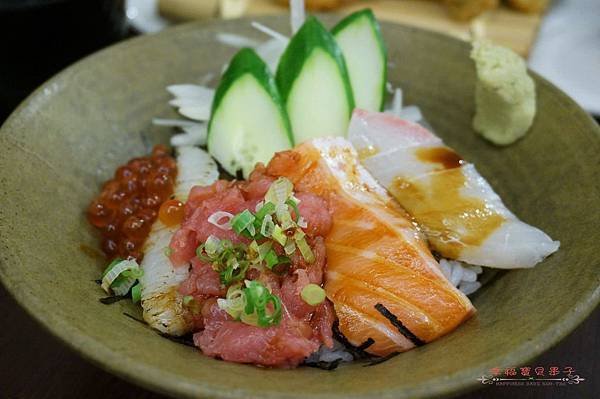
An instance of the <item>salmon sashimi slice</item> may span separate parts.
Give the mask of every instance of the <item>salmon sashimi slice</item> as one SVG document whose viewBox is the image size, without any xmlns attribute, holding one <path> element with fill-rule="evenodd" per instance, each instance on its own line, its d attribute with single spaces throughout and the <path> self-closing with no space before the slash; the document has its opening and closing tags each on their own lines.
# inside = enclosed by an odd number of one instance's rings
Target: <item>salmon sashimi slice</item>
<svg viewBox="0 0 600 399">
<path fill-rule="evenodd" d="M 374 341 L 365 351 L 380 356 L 405 351 L 436 339 L 452 331 L 476 311 L 468 298 L 454 287 L 443 275 L 438 264 L 430 252 L 425 241 L 407 214 L 360 164 L 357 154 L 350 142 L 342 138 L 320 138 L 306 142 L 292 150 L 276 154 L 267 167 L 267 173 L 275 177 L 284 176 L 293 182 L 296 190 L 313 193 L 327 199 L 332 217 L 331 229 L 325 240 L 327 255 L 325 289 L 328 297 L 333 303 L 339 322 L 339 330 L 351 344 L 358 346 L 369 341 Z"/>
<path fill-rule="evenodd" d="M 388 114 L 369 112 L 357 109 L 353 114 L 349 130 L 349 138 L 359 153 L 363 165 L 417 221 L 429 240 L 433 249 L 444 257 L 478 265 L 500 268 L 532 267 L 559 248 L 560 243 L 553 240 L 542 231 L 519 220 L 505 205 L 489 184 L 477 171 L 473 165 L 465 161 L 438 137 L 419 125 Z"/>
</svg>

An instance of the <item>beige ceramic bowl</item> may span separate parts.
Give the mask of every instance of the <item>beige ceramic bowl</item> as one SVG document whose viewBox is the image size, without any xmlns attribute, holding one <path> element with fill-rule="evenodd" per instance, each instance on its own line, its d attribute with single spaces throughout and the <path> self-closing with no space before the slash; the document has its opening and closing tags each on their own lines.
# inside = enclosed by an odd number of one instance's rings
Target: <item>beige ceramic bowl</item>
<svg viewBox="0 0 600 399">
<path fill-rule="evenodd" d="M 560 251 L 534 269 L 511 271 L 498 276 L 472 298 L 479 313 L 449 336 L 376 366 L 346 365 L 332 372 L 315 369 L 273 370 L 223 362 L 204 357 L 195 350 L 163 339 L 145 326 L 124 316 L 122 312 L 137 313 L 136 307 L 124 301 L 107 307 L 97 301 L 104 294 L 94 282 L 106 262 L 84 254 L 80 246 L 97 246 L 97 237 L 84 218 L 84 208 L 117 166 L 132 157 L 147 153 L 152 143 L 168 142 L 169 130 L 151 126 L 152 117 L 173 117 L 165 85 L 199 81 L 206 73 L 217 73 L 235 50 L 215 42 L 215 32 L 235 32 L 262 38 L 245 20 L 183 25 L 156 35 L 140 37 L 104 50 L 73 65 L 39 88 L 9 118 L 0 131 L 0 278 L 19 303 L 48 329 L 88 359 L 126 379 L 155 390 L 179 396 L 233 398 L 411 398 L 453 394 L 477 386 L 477 378 L 492 367 L 518 366 L 547 349 L 581 322 L 599 301 L 600 183 L 600 129 L 586 113 L 555 87 L 537 77 L 538 113 L 530 133 L 524 139 L 507 148 L 496 148 L 475 135 L 471 127 L 475 74 L 466 43 L 426 31 L 384 23 L 382 28 L 390 51 L 390 80 L 404 89 L 407 104 L 418 104 L 437 133 L 449 144 L 474 163 L 515 213 L 562 242 Z M 282 30 L 286 25 L 285 18 L 273 18 L 262 21 Z"/>
</svg>

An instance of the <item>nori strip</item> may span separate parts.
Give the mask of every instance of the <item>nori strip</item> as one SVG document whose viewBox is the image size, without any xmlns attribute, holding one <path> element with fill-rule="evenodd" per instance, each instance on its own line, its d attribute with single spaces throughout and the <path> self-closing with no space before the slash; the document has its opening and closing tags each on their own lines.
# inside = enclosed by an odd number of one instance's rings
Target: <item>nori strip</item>
<svg viewBox="0 0 600 399">
<path fill-rule="evenodd" d="M 145 326 L 150 328 L 150 326 L 142 319 L 137 318 L 137 317 L 125 312 L 123 312 L 123 316 L 124 315 L 129 318 L 135 321 L 144 325 Z"/>
<path fill-rule="evenodd" d="M 157 332 L 160 336 L 169 340 L 173 342 L 181 344 L 186 346 L 195 347 L 192 336 L 191 334 L 185 335 L 180 337 L 172 336 L 168 334 L 163 332 L 157 331 Z"/>
<path fill-rule="evenodd" d="M 377 365 L 382 363 L 400 354 L 400 352 L 393 352 L 385 356 L 373 358 L 369 363 L 364 365 L 363 367 L 367 367 Z"/>
<path fill-rule="evenodd" d="M 101 303 L 106 305 L 115 303 L 124 299 L 128 298 L 127 296 L 115 295 L 113 296 L 112 296 L 101 298 L 99 300 Z"/>
<path fill-rule="evenodd" d="M 398 331 L 417 346 L 421 346 L 426 343 L 420 339 L 405 326 L 402 323 L 399 319 L 382 304 L 379 303 L 375 305 L 375 309 L 379 312 L 390 321 L 390 323 L 398 329 Z"/>
<path fill-rule="evenodd" d="M 375 343 L 374 339 L 370 337 L 368 339 L 356 348 L 359 351 L 364 351 Z"/>
<path fill-rule="evenodd" d="M 343 359 L 339 358 L 335 360 L 330 362 L 322 361 L 320 361 L 312 363 L 304 363 L 305 365 L 309 367 L 318 368 L 324 370 L 331 371 L 337 368 L 342 361 L 342 360 Z"/>
<path fill-rule="evenodd" d="M 339 329 L 339 322 L 337 319 L 332 326 L 332 331 L 335 338 L 340 343 L 350 352 L 354 359 L 367 359 L 373 357 L 369 353 L 365 352 L 366 347 L 361 349 L 369 340 L 373 340 L 370 338 L 358 347 L 356 347 L 349 342 L 347 338 L 343 335 Z M 370 343 L 367 347 L 371 345 Z"/>
</svg>

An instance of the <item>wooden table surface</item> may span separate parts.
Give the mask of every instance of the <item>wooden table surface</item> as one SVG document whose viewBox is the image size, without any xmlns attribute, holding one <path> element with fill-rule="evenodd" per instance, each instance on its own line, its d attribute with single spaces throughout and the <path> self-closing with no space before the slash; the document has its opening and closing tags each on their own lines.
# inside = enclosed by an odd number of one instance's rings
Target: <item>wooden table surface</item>
<svg viewBox="0 0 600 399">
<path fill-rule="evenodd" d="M 157 399 L 165 397 L 136 386 L 108 373 L 83 359 L 46 331 L 42 327 L 20 308 L 0 284 L 0 313 L 4 325 L 0 334 L 0 398 L 33 398 L 37 399 L 72 398 L 118 398 Z M 559 398 L 587 398 L 600 397 L 600 379 L 594 377 L 594 372 L 599 372 L 600 326 L 600 309 L 596 309 L 594 313 L 568 337 L 557 346 L 530 364 L 534 366 L 573 366 L 579 375 L 587 379 L 578 386 L 525 388 L 521 387 L 493 387 L 461 396 L 460 399 L 472 399 L 485 397 L 489 399 L 508 398 L 548 399 Z"/>
</svg>

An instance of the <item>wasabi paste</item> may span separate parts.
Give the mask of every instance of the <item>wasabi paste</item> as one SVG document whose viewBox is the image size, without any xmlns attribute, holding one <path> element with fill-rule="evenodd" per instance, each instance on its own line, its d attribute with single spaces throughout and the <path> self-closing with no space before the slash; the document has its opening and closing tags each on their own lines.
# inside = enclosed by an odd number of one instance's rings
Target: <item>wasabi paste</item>
<svg viewBox="0 0 600 399">
<path fill-rule="evenodd" d="M 478 41 L 473 43 L 471 57 L 475 62 L 478 80 L 476 86 L 475 98 L 476 102 L 476 112 L 473 122 L 473 128 L 485 138 L 497 145 L 508 145 L 525 135 L 532 124 L 535 114 L 536 108 L 535 87 L 534 82 L 527 72 L 525 61 L 518 55 L 507 48 L 495 45 L 485 41 Z"/>
</svg>

